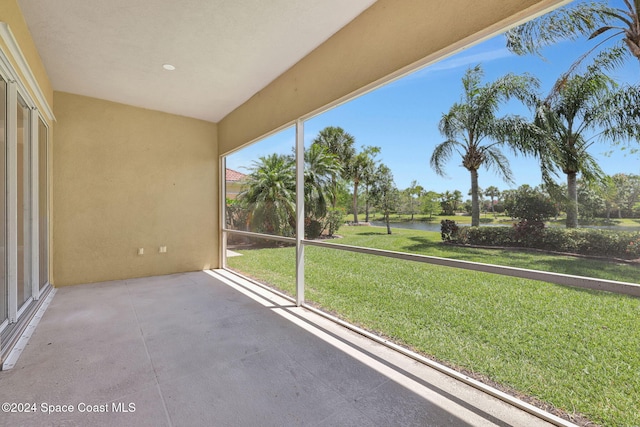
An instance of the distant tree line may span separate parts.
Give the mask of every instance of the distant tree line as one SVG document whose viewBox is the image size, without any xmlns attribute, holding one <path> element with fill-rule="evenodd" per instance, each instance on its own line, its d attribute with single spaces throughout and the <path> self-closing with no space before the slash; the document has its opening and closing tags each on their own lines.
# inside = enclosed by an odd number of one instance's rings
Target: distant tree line
<svg viewBox="0 0 640 427">
<path fill-rule="evenodd" d="M 640 175 L 618 173 L 611 176 L 604 176 L 601 184 L 594 185 L 582 180 L 578 180 L 577 186 L 579 219 L 586 222 L 598 218 L 610 219 L 619 218 L 640 218 Z M 408 216 L 412 221 L 417 213 L 431 217 L 441 215 L 472 214 L 471 199 L 463 200 L 463 194 L 459 190 L 439 192 L 426 190 L 414 180 L 410 186 L 400 192 L 399 203 L 393 212 Z M 478 188 L 478 199 L 481 212 L 494 215 L 505 214 L 515 218 L 521 217 L 515 211 L 522 208 L 515 205 L 517 195 L 529 194 L 553 205 L 556 212 L 552 216 L 557 216 L 568 209 L 568 202 L 564 196 L 566 185 L 561 185 L 549 192 L 544 185 L 535 188 L 525 184 L 515 189 L 507 189 L 501 190 L 494 186 L 487 187 L 486 189 Z"/>
<path fill-rule="evenodd" d="M 398 194 L 391 171 L 388 167 L 376 160 L 376 156 L 380 151 L 380 147 L 364 146 L 358 151 L 355 147 L 355 138 L 340 127 L 327 127 L 321 131 L 304 152 L 304 206 L 305 236 L 314 239 L 324 233 L 331 237 L 344 221 L 344 215 L 349 211 L 353 216 L 353 223 L 358 224 L 360 210 L 363 204 L 367 222 L 370 208 L 374 207 L 382 211 L 388 222 L 390 213 L 396 209 Z M 295 158 L 293 154 L 274 154 L 254 160 L 246 180 L 242 184 L 243 188 L 236 200 L 227 202 L 228 218 L 234 227 L 258 232 L 286 236 L 295 236 L 296 199 Z"/>
</svg>

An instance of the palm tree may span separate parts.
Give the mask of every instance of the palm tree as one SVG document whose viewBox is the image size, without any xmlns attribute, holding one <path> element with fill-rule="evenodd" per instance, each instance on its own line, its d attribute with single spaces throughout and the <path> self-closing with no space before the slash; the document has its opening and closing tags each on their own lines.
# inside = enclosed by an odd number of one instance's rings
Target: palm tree
<svg viewBox="0 0 640 427">
<path fill-rule="evenodd" d="M 452 193 L 448 190 L 445 191 L 445 192 L 440 195 L 442 210 L 445 215 L 453 215 L 454 213 L 454 209 L 452 201 Z"/>
<path fill-rule="evenodd" d="M 495 215 L 494 204 L 494 199 L 500 197 L 500 193 L 499 189 L 495 186 L 488 186 L 484 192 L 486 196 L 490 197 L 491 205 L 491 210 Z"/>
<path fill-rule="evenodd" d="M 454 190 L 451 194 L 449 200 L 452 206 L 453 214 L 458 211 L 459 207 L 459 206 L 463 201 L 463 196 L 461 191 L 459 190 Z"/>
<path fill-rule="evenodd" d="M 375 163 L 374 156 L 381 151 L 379 147 L 367 146 L 369 147 L 363 147 L 362 151 L 352 157 L 350 162 L 346 165 L 345 169 L 344 177 L 353 182 L 353 190 L 352 203 L 354 219 L 354 224 L 358 224 L 358 191 L 360 183 L 368 178 L 368 174 L 375 168 Z"/>
<path fill-rule="evenodd" d="M 531 54 L 539 54 L 541 48 L 548 46 L 562 40 L 575 40 L 583 36 L 589 39 L 598 39 L 597 44 L 580 57 L 572 66 L 567 74 L 571 74 L 585 58 L 606 42 L 617 38 L 621 40 L 623 49 L 618 50 L 620 59 L 630 54 L 640 62 L 640 0 L 623 0 L 624 8 L 614 8 L 601 1 L 581 2 L 570 6 L 564 7 L 514 28 L 506 33 L 507 43 L 507 48 L 518 55 Z"/>
<path fill-rule="evenodd" d="M 538 131 L 538 150 L 544 182 L 551 190 L 554 186 L 553 175 L 557 176 L 560 171 L 567 176 L 567 213 L 566 228 L 576 228 L 578 221 L 578 204 L 577 177 L 580 173 L 583 180 L 588 183 L 600 179 L 603 175 L 595 159 L 589 154 L 588 149 L 597 141 L 606 141 L 631 140 L 640 138 L 640 87 L 636 86 L 617 87 L 616 83 L 604 73 L 600 61 L 596 60 L 584 74 L 577 74 L 567 79 L 564 75 L 562 84 L 556 85 L 558 91 L 545 99 L 540 101 L 535 113 L 534 123 Z"/>
<path fill-rule="evenodd" d="M 351 163 L 352 159 L 355 154 L 355 138 L 340 127 L 334 127 L 330 126 L 321 130 L 316 138 L 311 142 L 325 147 L 327 151 L 335 156 L 341 166 L 341 171 L 334 173 L 331 178 L 331 205 L 334 210 L 336 208 L 339 182 L 339 177 L 345 180 L 349 179 L 346 169 L 347 165 Z"/>
<path fill-rule="evenodd" d="M 484 189 L 478 186 L 477 191 L 478 197 L 478 201 L 481 211 L 484 204 Z M 471 188 L 468 192 L 468 196 L 472 196 L 472 191 Z"/>
<path fill-rule="evenodd" d="M 462 193 L 458 190 L 451 192 L 447 190 L 443 193 L 439 195 L 442 210 L 445 215 L 454 215 L 457 210 L 460 203 L 462 203 L 463 199 Z"/>
<path fill-rule="evenodd" d="M 305 168 L 304 175 L 305 203 L 305 218 L 319 220 L 325 217 L 327 213 L 327 200 L 333 200 L 331 177 L 338 175 L 342 170 L 336 156 L 328 152 L 326 148 L 319 144 L 312 144 L 309 149 L 305 150 L 304 155 Z"/>
<path fill-rule="evenodd" d="M 244 185 L 244 190 L 240 192 L 237 199 L 246 204 L 250 211 L 249 220 L 255 230 L 261 231 L 271 234 L 292 235 L 295 229 L 295 195 L 296 191 L 295 164 L 291 156 L 272 154 L 253 162 L 250 173 Z"/>
<path fill-rule="evenodd" d="M 445 175 L 443 165 L 456 153 L 461 156 L 463 165 L 471 174 L 472 226 L 479 226 L 478 170 L 481 166 L 493 170 L 503 177 L 506 182 L 513 182 L 507 158 L 500 151 L 500 147 L 508 143 L 517 155 L 516 147 L 525 151 L 523 129 L 527 127 L 525 120 L 517 116 L 495 117 L 500 104 L 514 97 L 529 105 L 534 100 L 531 95 L 538 84 L 536 79 L 527 75 L 520 76 L 512 74 L 508 74 L 494 82 L 481 86 L 483 71 L 479 65 L 468 70 L 462 80 L 464 91 L 461 102 L 454 104 L 448 113 L 444 114 L 439 124 L 439 130 L 446 140 L 435 147 L 430 160 L 431 167 L 440 175 Z"/>
</svg>

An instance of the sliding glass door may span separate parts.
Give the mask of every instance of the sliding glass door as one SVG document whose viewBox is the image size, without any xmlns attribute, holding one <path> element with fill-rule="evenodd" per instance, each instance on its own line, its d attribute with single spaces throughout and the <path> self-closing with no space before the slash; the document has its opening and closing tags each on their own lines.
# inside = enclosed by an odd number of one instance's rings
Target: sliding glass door
<svg viewBox="0 0 640 427">
<path fill-rule="evenodd" d="M 2 345 L 10 335 L 22 328 L 21 322 L 29 317 L 35 302 L 43 295 L 49 282 L 48 193 L 48 128 L 26 92 L 14 81 L 3 76 L 0 68 L 0 221 L 0 318 L 0 357 L 4 357 L 6 350 Z"/>
<path fill-rule="evenodd" d="M 3 50 L 0 49 L 0 349 L 0 369 L 14 346 L 35 314 L 39 304 L 51 289 L 49 282 L 49 166 L 49 126 L 53 117 L 52 112 L 39 89 L 23 79 Z"/>
</svg>

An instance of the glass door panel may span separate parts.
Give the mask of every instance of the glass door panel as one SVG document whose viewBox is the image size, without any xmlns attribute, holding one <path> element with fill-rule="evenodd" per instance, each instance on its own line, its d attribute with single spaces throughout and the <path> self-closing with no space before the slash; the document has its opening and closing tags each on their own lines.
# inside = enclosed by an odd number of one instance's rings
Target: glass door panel
<svg viewBox="0 0 640 427">
<path fill-rule="evenodd" d="M 41 289 L 48 283 L 48 185 L 48 130 L 41 118 L 38 122 L 38 204 L 39 260 L 39 288 Z"/>
<path fill-rule="evenodd" d="M 7 169 L 6 165 L 7 157 L 7 148 L 6 144 L 7 140 L 7 83 L 0 78 L 0 225 L 0 320 L 0 324 L 4 322 L 8 316 L 8 291 L 7 268 L 7 251 L 6 228 L 7 221 L 6 208 L 6 197 Z"/>
<path fill-rule="evenodd" d="M 25 102 L 18 96 L 17 111 L 17 205 L 18 209 L 17 222 L 17 244 L 18 248 L 17 259 L 17 299 L 18 307 L 21 307 L 32 295 L 31 283 L 29 279 L 30 265 L 29 258 L 29 247 L 30 237 L 29 230 L 30 220 L 30 151 L 29 147 L 30 135 L 30 111 Z"/>
</svg>

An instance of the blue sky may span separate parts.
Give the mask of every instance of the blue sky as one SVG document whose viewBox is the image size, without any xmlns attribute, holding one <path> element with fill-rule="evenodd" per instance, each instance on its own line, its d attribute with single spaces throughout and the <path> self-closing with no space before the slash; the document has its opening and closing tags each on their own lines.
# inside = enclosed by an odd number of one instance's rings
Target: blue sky
<svg viewBox="0 0 640 427">
<path fill-rule="evenodd" d="M 503 35 L 499 35 L 330 110 L 305 122 L 305 141 L 307 145 L 325 126 L 339 126 L 354 136 L 358 148 L 369 145 L 381 147 L 381 152 L 377 158 L 391 168 L 398 189 L 407 188 L 414 179 L 427 190 L 439 192 L 459 190 L 466 196 L 470 187 L 470 174 L 461 166 L 459 157 L 455 157 L 445 166 L 448 177 L 440 177 L 430 168 L 429 160 L 434 147 L 444 140 L 437 129 L 441 115 L 460 99 L 462 77 L 468 68 L 480 63 L 485 71 L 485 82 L 492 81 L 509 72 L 518 73 L 528 72 L 541 79 L 541 91 L 546 94 L 561 73 L 567 70 L 570 64 L 591 46 L 594 42 L 564 42 L 543 51 L 544 59 L 533 56 L 518 57 L 507 51 Z M 274 152 L 290 153 L 294 144 L 294 131 L 292 127 L 227 157 L 227 166 L 245 173 L 252 160 Z M 479 171 L 479 184 L 483 188 L 493 185 L 501 189 L 514 188 L 522 184 L 536 185 L 540 183 L 540 173 L 535 159 L 514 156 L 506 149 L 502 152 L 508 156 L 516 184 L 509 185 L 486 168 Z M 630 154 L 605 142 L 593 144 L 591 152 L 599 161 L 602 168 L 607 174 L 626 173 L 640 174 L 640 154 Z M 640 71 L 638 62 L 632 59 L 612 75 L 619 81 L 637 84 Z M 530 118 L 530 112 L 513 102 L 503 106 L 501 114 L 518 114 Z M 622 0 L 610 2 L 615 6 L 622 6 Z M 634 143 L 640 149 L 640 140 Z"/>
</svg>

